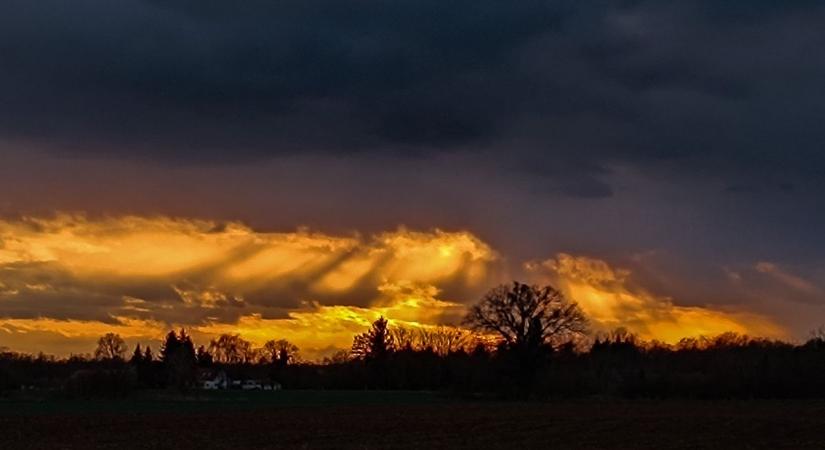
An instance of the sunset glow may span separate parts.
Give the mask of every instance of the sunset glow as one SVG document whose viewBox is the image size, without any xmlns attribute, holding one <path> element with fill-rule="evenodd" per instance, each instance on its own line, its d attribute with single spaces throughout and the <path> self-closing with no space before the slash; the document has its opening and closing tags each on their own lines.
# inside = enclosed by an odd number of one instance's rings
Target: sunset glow
<svg viewBox="0 0 825 450">
<path fill-rule="evenodd" d="M 0 222 L 0 300 L 5 308 L 0 328 L 11 336 L 16 347 L 31 349 L 35 344 L 26 342 L 50 333 L 71 339 L 91 340 L 103 330 L 112 329 L 131 339 L 157 340 L 171 327 L 187 327 L 197 336 L 236 331 L 256 341 L 286 336 L 303 346 L 308 354 L 348 346 L 352 335 L 383 314 L 398 322 L 412 325 L 459 321 L 462 311 L 461 305 L 436 298 L 442 286 L 468 291 L 483 288 L 487 266 L 497 258 L 488 246 L 468 233 L 394 231 L 370 237 L 324 235 L 303 230 L 289 233 L 258 233 L 238 223 L 219 224 L 214 222 L 163 218 L 128 217 L 97 219 L 64 215 L 51 219 L 30 218 Z M 53 351 L 81 350 L 70 342 L 55 346 L 50 342 Z"/>
<path fill-rule="evenodd" d="M 626 1 L 262 0 L 0 0 L 0 450 L 15 448 L 450 448 L 657 448 L 816 448 L 825 422 L 815 411 L 825 396 L 825 210 L 824 91 L 825 2 Z"/>
<path fill-rule="evenodd" d="M 28 351 L 44 349 L 53 353 L 85 352 L 101 333 L 116 332 L 132 342 L 156 343 L 171 328 L 185 327 L 197 338 L 206 340 L 223 333 L 238 333 L 257 344 L 273 338 L 287 338 L 298 344 L 307 358 L 316 358 L 349 346 L 353 337 L 382 315 L 395 324 L 411 328 L 460 323 L 468 305 L 476 301 L 487 288 L 505 281 L 498 253 L 470 232 L 418 232 L 401 229 L 372 236 L 334 236 L 301 229 L 294 232 L 258 232 L 240 223 L 137 216 L 90 218 L 80 215 L 61 215 L 51 218 L 30 217 L 0 221 L 0 344 Z M 733 311 L 681 306 L 628 285 L 627 273 L 598 260 L 562 254 L 543 262 L 525 264 L 525 273 L 557 285 L 588 314 L 594 331 L 625 327 L 645 339 L 674 342 L 685 336 L 712 335 L 727 331 L 777 337 L 785 332 L 768 319 L 744 310 Z"/>
<path fill-rule="evenodd" d="M 556 258 L 539 263 L 527 264 L 528 270 L 539 272 L 545 271 L 571 299 L 575 299 L 590 318 L 598 331 L 610 331 L 617 328 L 624 328 L 644 339 L 673 344 L 686 337 L 713 336 L 729 331 L 749 335 L 773 338 L 787 338 L 787 332 L 769 319 L 740 309 L 729 311 L 705 307 L 675 305 L 671 299 L 658 297 L 639 286 L 633 286 L 629 280 L 630 272 L 610 267 L 605 261 L 584 257 L 577 257 L 560 253 Z"/>
</svg>

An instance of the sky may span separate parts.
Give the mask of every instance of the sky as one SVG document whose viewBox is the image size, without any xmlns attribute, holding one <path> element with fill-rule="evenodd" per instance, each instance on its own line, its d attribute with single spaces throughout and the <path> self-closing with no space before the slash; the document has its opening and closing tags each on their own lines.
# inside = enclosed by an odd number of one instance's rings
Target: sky
<svg viewBox="0 0 825 450">
<path fill-rule="evenodd" d="M 623 326 L 647 338 L 673 342 L 684 336 L 734 331 L 798 341 L 825 322 L 825 267 L 823 229 L 825 110 L 824 6 L 814 1 L 623 1 L 250 0 L 240 3 L 217 0 L 8 0 L 0 3 L 0 347 L 61 355 L 92 351 L 97 336 L 114 330 L 131 342 L 157 342 L 170 327 L 186 327 L 202 342 L 221 333 L 239 333 L 259 344 L 270 338 L 290 338 L 311 359 L 348 347 L 353 336 L 382 314 L 401 326 L 420 327 L 459 323 L 465 309 L 495 285 L 515 279 L 556 286 L 585 309 L 594 332 Z"/>
</svg>

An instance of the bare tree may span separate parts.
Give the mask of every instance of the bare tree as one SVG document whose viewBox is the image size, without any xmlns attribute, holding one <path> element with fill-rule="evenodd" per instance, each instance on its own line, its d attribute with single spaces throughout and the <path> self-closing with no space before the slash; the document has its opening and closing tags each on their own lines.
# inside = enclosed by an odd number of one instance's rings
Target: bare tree
<svg viewBox="0 0 825 450">
<path fill-rule="evenodd" d="M 414 329 L 397 326 L 388 330 L 395 350 L 400 351 L 408 350 L 419 351 L 430 351 L 442 356 L 461 351 L 468 351 L 473 343 L 473 334 L 468 330 L 456 327 L 440 326 Z"/>
<path fill-rule="evenodd" d="M 594 344 L 599 344 L 603 343 L 616 344 L 644 345 L 636 335 L 623 327 L 619 327 L 607 332 L 596 333 Z"/>
<path fill-rule="evenodd" d="M 339 350 L 332 354 L 323 358 L 322 363 L 324 365 L 330 365 L 343 364 L 348 363 L 351 359 L 351 352 L 346 350 Z"/>
<path fill-rule="evenodd" d="M 218 363 L 231 364 L 235 364 L 249 362 L 254 358 L 254 354 L 251 343 L 243 339 L 237 334 L 222 334 L 217 339 L 210 341 L 209 351 L 213 356 L 213 360 Z"/>
<path fill-rule="evenodd" d="M 401 350 L 420 350 L 421 334 L 415 330 L 399 326 L 390 329 L 390 334 L 396 349 Z"/>
<path fill-rule="evenodd" d="M 585 333 L 587 329 L 587 321 L 584 314 L 575 302 L 568 301 L 561 292 L 550 286 L 541 287 L 513 281 L 513 285 L 501 285 L 489 291 L 477 305 L 473 306 L 465 318 L 464 323 L 476 331 L 497 334 L 503 341 L 506 347 L 513 349 L 530 350 L 546 345 L 557 347 Z"/>
<path fill-rule="evenodd" d="M 296 362 L 299 350 L 297 346 L 284 339 L 267 341 L 260 350 L 259 352 L 262 362 L 276 364 L 284 366 Z"/>
<path fill-rule="evenodd" d="M 95 351 L 95 358 L 101 360 L 124 360 L 127 350 L 126 342 L 117 334 L 113 333 L 108 333 L 98 339 L 97 347 Z"/>
<path fill-rule="evenodd" d="M 472 335 L 469 331 L 460 328 L 445 326 L 441 326 L 431 329 L 422 329 L 420 332 L 420 349 L 432 351 L 438 355 L 443 356 L 462 351 L 468 351 L 473 344 Z"/>
<path fill-rule="evenodd" d="M 825 325 L 822 325 L 809 332 L 809 340 L 821 342 L 825 342 Z"/>
</svg>

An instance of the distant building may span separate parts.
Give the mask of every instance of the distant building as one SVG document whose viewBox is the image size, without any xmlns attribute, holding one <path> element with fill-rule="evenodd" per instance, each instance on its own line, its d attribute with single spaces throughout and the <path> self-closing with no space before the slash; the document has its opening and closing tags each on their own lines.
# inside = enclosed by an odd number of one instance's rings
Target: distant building
<svg viewBox="0 0 825 450">
<path fill-rule="evenodd" d="M 282 389 L 281 384 L 276 382 L 268 382 L 251 379 L 241 380 L 233 380 L 229 378 L 225 371 L 221 370 L 201 369 L 198 374 L 199 386 L 205 390 L 225 390 L 229 389 L 249 391 L 254 390 L 277 391 Z"/>
<path fill-rule="evenodd" d="M 202 389 L 209 390 L 223 390 L 228 389 L 230 385 L 230 381 L 225 371 L 203 370 L 199 374 L 199 380 Z"/>
</svg>

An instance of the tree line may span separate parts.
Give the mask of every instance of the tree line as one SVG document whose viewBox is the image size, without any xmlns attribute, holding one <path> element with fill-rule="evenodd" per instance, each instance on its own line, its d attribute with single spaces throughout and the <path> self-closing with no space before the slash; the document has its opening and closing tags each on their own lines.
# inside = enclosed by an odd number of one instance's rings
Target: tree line
<svg viewBox="0 0 825 450">
<path fill-rule="evenodd" d="M 350 351 L 342 351 L 317 362 L 302 361 L 298 347 L 284 339 L 272 340 L 257 348 L 239 335 L 225 334 L 197 347 L 185 330 L 168 332 L 157 354 L 148 346 L 137 345 L 130 353 L 123 339 L 112 333 L 101 336 L 93 357 L 73 356 L 65 359 L 8 352 L 0 352 L 0 393 L 33 388 L 48 389 L 71 396 L 126 395 L 136 389 L 197 389 L 204 375 L 222 371 L 233 379 L 269 380 L 290 389 L 395 389 L 441 391 L 456 395 L 478 397 L 537 398 L 596 396 L 725 398 L 730 397 L 825 397 L 825 333 L 819 331 L 805 343 L 797 344 L 727 333 L 715 337 L 687 338 L 674 345 L 643 341 L 622 329 L 595 336 L 588 332 L 588 320 L 579 307 L 551 286 L 535 286 L 516 282 L 491 289 L 468 313 L 461 327 L 414 329 L 392 326 L 382 316 L 364 332 L 354 337 Z"/>
</svg>

